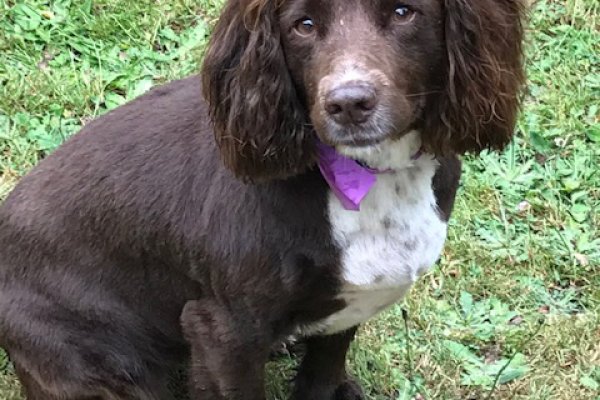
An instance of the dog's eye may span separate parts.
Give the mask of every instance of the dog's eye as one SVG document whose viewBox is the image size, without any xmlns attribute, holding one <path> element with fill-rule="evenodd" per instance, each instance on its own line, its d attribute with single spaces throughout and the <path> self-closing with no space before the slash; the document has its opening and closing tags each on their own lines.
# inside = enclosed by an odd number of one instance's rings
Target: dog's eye
<svg viewBox="0 0 600 400">
<path fill-rule="evenodd" d="M 316 32 L 316 28 L 315 24 L 313 20 L 309 18 L 303 18 L 297 22 L 294 28 L 297 33 L 302 36 L 309 36 Z"/>
<path fill-rule="evenodd" d="M 414 18 L 415 14 L 414 10 L 409 7 L 410 6 L 402 5 L 398 5 L 396 9 L 395 8 L 396 19 L 401 22 L 410 22 Z"/>
</svg>

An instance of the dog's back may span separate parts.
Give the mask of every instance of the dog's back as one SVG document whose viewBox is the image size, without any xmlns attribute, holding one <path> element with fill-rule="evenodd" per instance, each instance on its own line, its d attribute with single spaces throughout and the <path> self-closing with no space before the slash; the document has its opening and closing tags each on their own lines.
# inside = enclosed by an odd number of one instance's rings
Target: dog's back
<svg viewBox="0 0 600 400">
<path fill-rule="evenodd" d="M 162 86 L 126 105 L 92 122 L 24 177 L 0 208 L 0 345 L 8 350 L 29 399 L 169 399 L 167 385 L 168 370 L 184 360 L 189 351 L 181 331 L 180 316 L 186 302 L 203 298 L 205 294 L 231 299 L 247 298 L 248 306 L 267 315 L 284 316 L 286 321 L 274 322 L 284 334 L 295 325 L 323 318 L 341 305 L 334 297 L 336 280 L 326 280 L 338 271 L 324 271 L 322 267 L 337 268 L 326 215 L 327 187 L 316 170 L 288 180 L 250 186 L 235 178 L 221 163 L 205 109 L 198 76 Z"/>
<path fill-rule="evenodd" d="M 204 105 L 200 93 L 200 79 L 194 77 L 156 89 L 134 102 L 92 122 L 25 177 L 0 207 L 0 345 L 7 348 L 31 399 L 52 399 L 60 393 L 68 393 L 78 399 L 117 393 L 124 398 L 168 398 L 162 392 L 164 371 L 171 362 L 180 360 L 186 350 L 179 326 L 179 313 L 186 300 L 198 297 L 199 287 L 182 273 L 178 274 L 161 264 L 177 265 L 185 255 L 173 252 L 185 240 L 186 214 L 174 211 L 190 207 L 191 190 L 214 177 L 217 153 L 204 147 L 213 146 L 210 130 L 203 122 Z M 127 382 L 136 382 L 136 393 L 129 393 Z M 150 378 L 148 371 L 156 371 L 155 379 Z M 193 196 L 203 196 L 203 191 L 196 191 Z"/>
</svg>

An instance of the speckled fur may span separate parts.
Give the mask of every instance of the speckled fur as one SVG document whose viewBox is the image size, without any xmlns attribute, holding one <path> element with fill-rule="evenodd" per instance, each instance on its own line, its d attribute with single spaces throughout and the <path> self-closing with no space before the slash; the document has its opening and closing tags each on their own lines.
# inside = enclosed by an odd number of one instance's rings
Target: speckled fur
<svg viewBox="0 0 600 400">
<path fill-rule="evenodd" d="M 341 250 L 343 270 L 343 286 L 340 296 L 347 304 L 346 308 L 313 326 L 307 328 L 307 332 L 333 333 L 342 331 L 365 321 L 402 298 L 414 282 L 436 262 L 442 249 L 446 235 L 446 224 L 437 209 L 432 183 L 439 162 L 426 153 L 414 161 L 410 156 L 419 150 L 420 144 L 419 133 L 413 132 L 397 141 L 388 143 L 380 148 L 361 149 L 362 153 L 345 151 L 355 157 L 360 156 L 370 164 L 382 168 L 392 168 L 393 172 L 378 175 L 377 182 L 361 205 L 361 212 L 347 211 L 332 193 L 329 197 L 329 212 L 334 240 Z"/>
</svg>

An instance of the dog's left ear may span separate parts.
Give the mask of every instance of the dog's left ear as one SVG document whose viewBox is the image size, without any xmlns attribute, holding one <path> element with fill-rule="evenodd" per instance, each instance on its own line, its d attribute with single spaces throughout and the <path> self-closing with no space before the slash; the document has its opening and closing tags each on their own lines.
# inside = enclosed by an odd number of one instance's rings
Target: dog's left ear
<svg viewBox="0 0 600 400">
<path fill-rule="evenodd" d="M 212 35 L 203 64 L 203 91 L 209 105 L 209 110 L 215 129 L 215 135 L 224 163 L 239 177 L 246 180 L 255 181 L 284 178 L 300 173 L 313 161 L 314 144 L 310 140 L 312 134 L 305 112 L 298 99 L 281 46 L 277 10 L 279 0 L 228 0 Z"/>
<path fill-rule="evenodd" d="M 467 152 L 478 152 L 486 148 L 502 149 L 512 138 L 520 106 L 520 94 L 525 78 L 523 63 L 523 23 L 525 8 L 522 0 L 444 0 L 445 14 L 445 38 L 447 54 L 447 74 L 442 94 L 437 93 L 431 96 L 425 120 L 424 136 L 425 144 L 438 154 L 452 152 L 461 154 Z"/>
</svg>

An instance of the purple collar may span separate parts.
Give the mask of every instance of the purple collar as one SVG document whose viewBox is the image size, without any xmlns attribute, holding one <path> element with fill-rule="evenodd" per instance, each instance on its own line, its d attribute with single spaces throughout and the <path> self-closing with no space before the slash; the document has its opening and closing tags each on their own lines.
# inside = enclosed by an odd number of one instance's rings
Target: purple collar
<svg viewBox="0 0 600 400">
<path fill-rule="evenodd" d="M 340 201 L 346 210 L 356 211 L 360 211 L 360 204 L 369 192 L 376 181 L 376 175 L 394 172 L 391 169 L 383 170 L 374 169 L 360 164 L 356 161 L 340 154 L 332 147 L 320 142 L 318 144 L 318 166 L 323 176 L 336 196 Z M 411 158 L 416 161 L 423 154 L 423 150 L 421 149 Z"/>
</svg>

